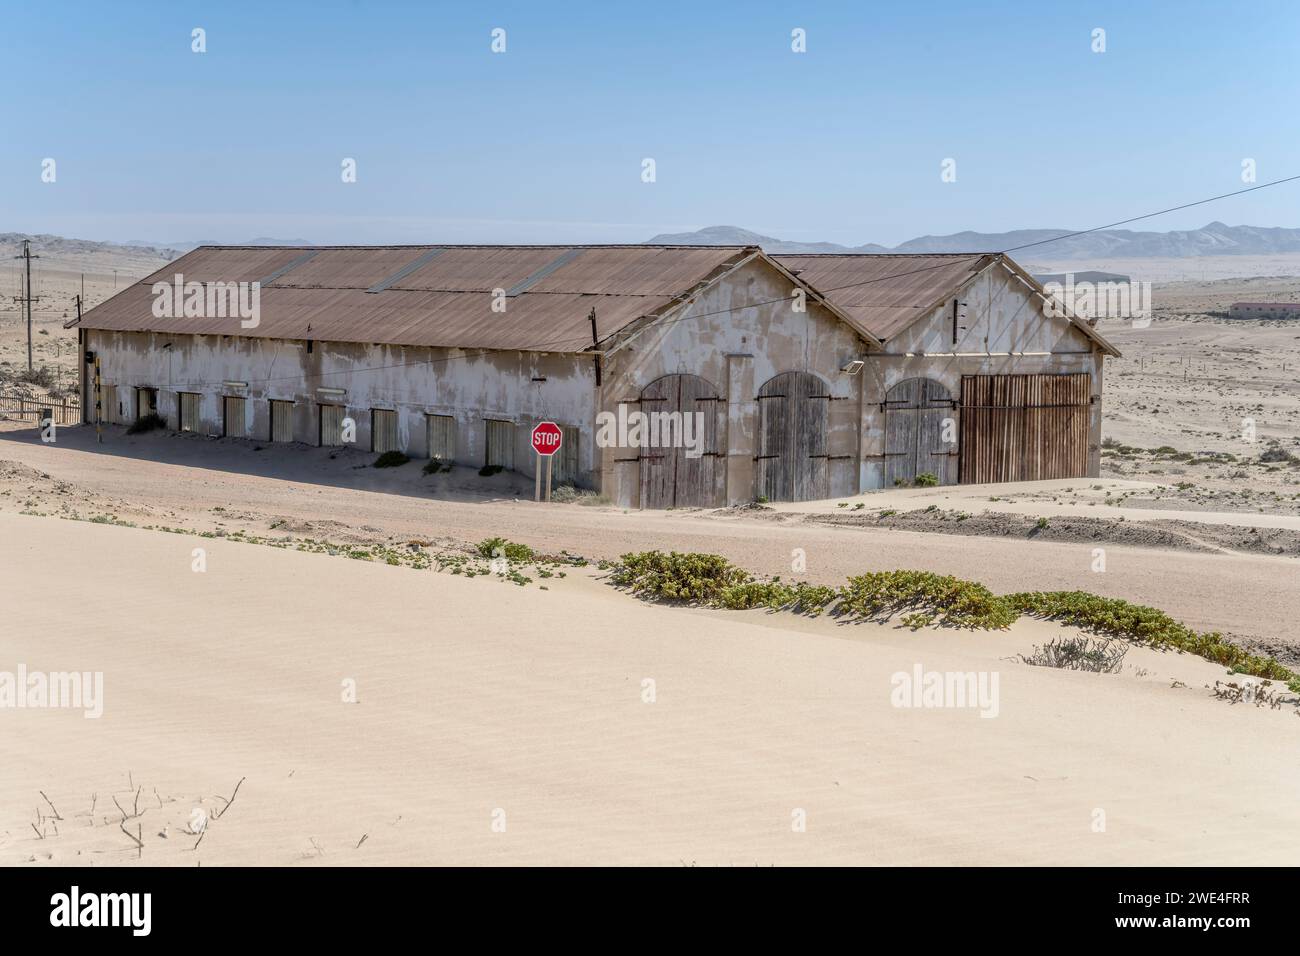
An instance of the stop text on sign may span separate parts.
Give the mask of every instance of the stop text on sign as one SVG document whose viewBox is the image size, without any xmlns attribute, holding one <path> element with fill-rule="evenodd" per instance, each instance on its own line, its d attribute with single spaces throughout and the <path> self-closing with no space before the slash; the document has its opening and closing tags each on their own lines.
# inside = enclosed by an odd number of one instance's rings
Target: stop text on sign
<svg viewBox="0 0 1300 956">
<path fill-rule="evenodd" d="M 539 455 L 552 456 L 559 450 L 562 444 L 562 432 L 558 425 L 552 422 L 541 422 L 532 429 L 531 440 L 532 447 Z"/>
</svg>

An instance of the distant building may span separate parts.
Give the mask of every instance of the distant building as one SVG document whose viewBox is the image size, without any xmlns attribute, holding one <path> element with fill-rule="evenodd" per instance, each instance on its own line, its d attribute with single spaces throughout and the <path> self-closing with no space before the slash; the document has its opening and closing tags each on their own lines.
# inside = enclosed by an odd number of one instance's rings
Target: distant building
<svg viewBox="0 0 1300 956">
<path fill-rule="evenodd" d="M 1300 303 L 1275 303 L 1239 302 L 1231 305 L 1229 315 L 1230 319 L 1300 319 Z"/>
</svg>

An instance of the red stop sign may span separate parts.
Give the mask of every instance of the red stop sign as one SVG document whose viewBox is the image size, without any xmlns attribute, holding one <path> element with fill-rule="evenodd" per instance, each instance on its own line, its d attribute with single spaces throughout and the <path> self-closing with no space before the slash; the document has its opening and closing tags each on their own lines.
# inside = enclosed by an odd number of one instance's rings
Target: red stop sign
<svg viewBox="0 0 1300 956">
<path fill-rule="evenodd" d="M 559 426 L 552 422 L 544 421 L 535 426 L 531 434 L 531 443 L 533 448 L 540 456 L 552 456 L 560 449 L 562 442 L 562 432 Z"/>
</svg>

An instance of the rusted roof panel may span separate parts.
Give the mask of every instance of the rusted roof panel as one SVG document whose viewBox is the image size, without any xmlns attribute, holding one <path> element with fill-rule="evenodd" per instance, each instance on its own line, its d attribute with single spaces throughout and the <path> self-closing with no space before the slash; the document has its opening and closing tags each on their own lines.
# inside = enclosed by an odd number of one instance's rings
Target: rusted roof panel
<svg viewBox="0 0 1300 956">
<path fill-rule="evenodd" d="M 310 250 L 304 247 L 200 247 L 163 267 L 142 281 L 150 284 L 160 281 L 172 282 L 175 274 L 183 274 L 184 281 L 207 282 L 256 282 L 286 266 Z"/>
<path fill-rule="evenodd" d="M 899 333 L 983 268 L 991 258 L 984 254 L 940 255 L 904 255 L 815 254 L 811 255 L 775 255 L 775 259 L 823 294 L 830 301 L 863 325 L 879 339 L 885 340 Z"/>
<path fill-rule="evenodd" d="M 417 346 L 566 351 L 579 351 L 591 346 L 590 310 L 595 307 L 601 336 L 608 336 L 640 317 L 661 310 L 683 292 L 753 250 L 747 247 L 581 246 L 438 246 L 384 247 L 201 247 L 87 312 L 79 324 L 91 329 L 380 343 Z M 240 317 L 154 317 L 152 284 L 181 275 L 186 282 L 256 282 L 299 260 L 313 250 L 316 254 L 285 272 L 260 292 L 260 321 L 256 328 L 243 329 Z M 564 263 L 506 302 L 505 312 L 492 311 L 493 289 L 509 289 L 564 257 Z M 393 284 L 367 293 L 436 249 L 445 250 Z"/>
</svg>

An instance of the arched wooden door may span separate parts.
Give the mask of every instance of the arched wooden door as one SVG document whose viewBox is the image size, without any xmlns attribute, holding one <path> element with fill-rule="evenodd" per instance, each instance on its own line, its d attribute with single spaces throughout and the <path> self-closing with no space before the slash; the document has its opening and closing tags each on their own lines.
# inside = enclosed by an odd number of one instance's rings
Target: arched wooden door
<svg viewBox="0 0 1300 956">
<path fill-rule="evenodd" d="M 771 501 L 800 501 L 824 498 L 829 496 L 829 460 L 827 440 L 829 389 L 821 379 L 808 372 L 792 371 L 779 374 L 763 385 L 758 394 L 759 444 L 757 477 L 758 493 Z"/>
<path fill-rule="evenodd" d="M 887 392 L 885 406 L 885 479 L 887 487 L 900 483 L 911 485 L 919 474 L 933 474 L 940 484 L 954 484 L 957 480 L 957 434 L 954 404 L 948 389 L 938 381 L 922 378 L 911 378 L 898 383 Z M 953 423 L 945 430 L 945 419 Z"/>
<path fill-rule="evenodd" d="M 639 449 L 640 507 L 657 509 L 677 507 L 719 507 L 725 504 L 725 466 L 720 449 L 726 403 L 707 380 L 691 374 L 672 374 L 657 379 L 642 390 L 639 404 L 646 436 Z"/>
</svg>

